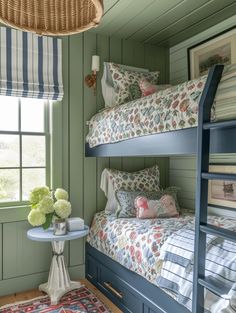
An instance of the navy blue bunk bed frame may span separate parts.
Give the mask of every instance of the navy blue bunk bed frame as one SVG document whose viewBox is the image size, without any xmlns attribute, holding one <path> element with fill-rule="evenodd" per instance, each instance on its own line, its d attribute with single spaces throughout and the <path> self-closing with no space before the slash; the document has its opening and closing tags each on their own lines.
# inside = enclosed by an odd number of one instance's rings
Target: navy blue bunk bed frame
<svg viewBox="0 0 236 313">
<path fill-rule="evenodd" d="M 195 252 L 193 286 L 193 300 L 192 313 L 204 313 L 204 287 L 219 296 L 229 292 L 225 288 L 225 286 L 215 285 L 205 277 L 206 235 L 211 234 L 228 239 L 232 241 L 236 241 L 236 236 L 234 232 L 213 226 L 207 224 L 208 192 L 208 180 L 236 180 L 236 175 L 231 174 L 213 173 L 208 173 L 209 165 L 209 153 L 236 153 L 236 144 L 234 138 L 236 138 L 236 120 L 210 123 L 211 112 L 211 108 L 223 70 L 223 65 L 215 65 L 210 71 L 199 104 L 199 114 L 198 127 L 132 139 L 113 144 L 105 144 L 91 149 L 87 144 L 85 149 L 86 156 L 104 157 L 121 156 L 135 156 L 186 155 L 197 154 L 197 180 L 196 193 Z M 118 306 L 123 312 L 142 313 L 187 313 L 191 312 L 187 308 L 180 304 L 165 292 L 134 272 L 129 270 L 91 246 L 87 242 L 86 247 L 86 277 L 91 282 Z"/>
</svg>

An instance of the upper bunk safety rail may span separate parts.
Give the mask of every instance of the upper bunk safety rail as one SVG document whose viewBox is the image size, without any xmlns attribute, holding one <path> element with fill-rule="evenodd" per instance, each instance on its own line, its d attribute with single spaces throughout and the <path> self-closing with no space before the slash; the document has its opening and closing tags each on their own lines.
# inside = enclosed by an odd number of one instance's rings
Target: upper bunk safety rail
<svg viewBox="0 0 236 313">
<path fill-rule="evenodd" d="M 199 120 L 199 127 L 202 127 L 205 123 L 209 123 L 211 119 L 211 109 L 213 104 L 217 89 L 221 79 L 224 67 L 223 65 L 214 65 L 210 70 L 207 79 L 201 98 L 199 104 L 199 112 L 200 112 L 202 108 L 202 115 L 200 119 Z"/>
</svg>

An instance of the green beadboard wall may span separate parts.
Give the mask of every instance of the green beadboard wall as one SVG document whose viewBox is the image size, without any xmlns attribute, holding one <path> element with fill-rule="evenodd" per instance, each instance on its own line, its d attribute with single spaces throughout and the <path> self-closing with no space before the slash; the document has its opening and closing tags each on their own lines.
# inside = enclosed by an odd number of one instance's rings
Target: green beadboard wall
<svg viewBox="0 0 236 313">
<path fill-rule="evenodd" d="M 86 121 L 94 114 L 103 107 L 103 101 L 101 91 L 100 81 L 103 71 L 99 71 L 96 97 L 92 90 L 84 86 L 84 76 L 91 72 L 91 58 L 94 53 L 100 55 L 102 61 L 112 61 L 140 67 L 146 67 L 152 70 L 161 70 L 160 82 L 165 83 L 169 80 L 169 49 L 114 38 L 87 32 L 86 33 L 63 38 L 63 70 L 65 94 L 63 102 L 53 104 L 54 118 L 53 130 L 54 134 L 53 157 L 54 170 L 53 177 L 53 187 L 62 186 L 69 190 L 73 209 L 73 215 L 83 217 L 89 225 L 95 212 L 103 209 L 105 205 L 105 198 L 99 188 L 100 180 L 100 175 L 104 167 L 110 167 L 133 171 L 158 163 L 160 167 L 162 187 L 168 186 L 168 170 L 169 162 L 168 158 L 84 158 L 84 141 L 87 131 Z M 51 257 L 51 249 L 50 244 L 32 242 L 26 238 L 26 232 L 29 227 L 28 223 L 25 219 L 25 211 L 21 211 L 17 216 L 8 211 L 4 214 L 2 210 L 0 217 L 0 295 L 9 294 L 37 287 L 39 283 L 46 281 Z M 73 279 L 84 276 L 84 240 L 76 240 L 66 244 L 65 255 Z"/>
<path fill-rule="evenodd" d="M 171 48 L 170 49 L 170 83 L 174 85 L 188 80 L 187 48 L 192 46 L 215 35 L 236 25 L 236 14 L 234 16 L 195 36 Z M 180 206 L 187 208 L 195 208 L 195 189 L 196 157 L 191 157 L 181 156 L 179 157 L 170 157 L 170 163 L 169 180 L 171 185 L 176 185 L 181 188 L 180 195 Z M 230 163 L 231 164 L 236 164 L 236 155 L 211 155 L 211 163 L 224 164 Z M 219 211 L 215 210 L 215 212 L 220 213 Z"/>
</svg>

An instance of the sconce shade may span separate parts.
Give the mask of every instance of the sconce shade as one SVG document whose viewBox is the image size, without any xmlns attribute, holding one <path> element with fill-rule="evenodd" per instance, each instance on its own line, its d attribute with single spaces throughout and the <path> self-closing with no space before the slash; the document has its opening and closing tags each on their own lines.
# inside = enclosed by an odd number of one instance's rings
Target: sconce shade
<svg viewBox="0 0 236 313">
<path fill-rule="evenodd" d="M 99 71 L 100 67 L 100 57 L 97 55 L 93 55 L 92 58 L 92 71 Z"/>
<path fill-rule="evenodd" d="M 0 0 L 0 22 L 8 26 L 25 31 L 33 32 L 42 35 L 60 36 L 73 34 L 85 31 L 91 28 L 98 26 L 99 23 L 103 14 L 103 0 L 42 0 Z"/>
</svg>

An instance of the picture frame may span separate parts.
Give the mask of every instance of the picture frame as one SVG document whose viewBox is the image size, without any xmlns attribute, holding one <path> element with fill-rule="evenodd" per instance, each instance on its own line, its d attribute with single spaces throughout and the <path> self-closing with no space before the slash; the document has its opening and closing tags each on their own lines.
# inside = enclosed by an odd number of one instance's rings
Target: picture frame
<svg viewBox="0 0 236 313">
<path fill-rule="evenodd" d="M 207 74 L 209 68 L 216 64 L 222 64 L 227 65 L 231 64 L 236 63 L 236 29 L 235 27 L 208 39 L 188 48 L 188 73 L 189 79 L 194 79 L 206 74 Z"/>
<path fill-rule="evenodd" d="M 208 184 L 208 203 L 214 205 L 226 207 L 233 208 L 236 210 L 236 181 L 210 180 Z M 236 174 L 236 165 L 210 165 L 209 168 L 209 172 L 224 173 L 232 174 Z"/>
</svg>

